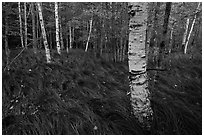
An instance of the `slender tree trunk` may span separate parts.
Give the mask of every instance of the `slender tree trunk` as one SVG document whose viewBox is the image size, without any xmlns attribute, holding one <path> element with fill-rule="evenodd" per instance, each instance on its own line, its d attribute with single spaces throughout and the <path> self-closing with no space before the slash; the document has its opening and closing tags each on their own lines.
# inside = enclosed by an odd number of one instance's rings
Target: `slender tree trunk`
<svg viewBox="0 0 204 137">
<path fill-rule="evenodd" d="M 69 39 L 67 34 L 66 39 L 66 50 L 68 54 L 69 51 Z"/>
<path fill-rule="evenodd" d="M 63 51 L 64 47 L 63 35 L 62 22 L 62 17 L 60 16 L 60 12 L 59 15 L 59 22 L 60 34 L 61 48 Z M 59 3 L 59 6 L 61 6 L 61 3 Z"/>
<path fill-rule="evenodd" d="M 156 4 L 154 16 L 154 25 L 153 40 L 153 45 L 151 45 L 151 50 L 150 48 L 152 55 L 153 53 L 153 58 L 152 58 L 155 65 L 157 65 L 153 67 L 159 67 L 159 58 L 158 60 L 159 56 L 159 44 L 158 39 L 159 35 L 158 34 L 158 28 L 159 28 L 158 24 L 159 26 L 158 22 L 159 14 L 160 6 L 160 2 L 156 2 Z M 154 76 L 155 77 L 156 77 L 157 73 L 156 75 L 157 71 Z M 155 78 L 153 79 L 155 80 Z"/>
<path fill-rule="evenodd" d="M 187 48 L 190 38 L 192 31 L 194 27 L 195 22 L 196 20 L 197 14 L 195 14 L 191 27 L 191 28 L 189 32 L 188 38 L 187 38 L 184 50 L 184 54 L 188 53 L 187 52 Z M 197 9 L 197 13 L 200 5 L 200 3 L 199 1 L 196 11 Z"/>
<path fill-rule="evenodd" d="M 49 37 L 50 45 L 50 49 L 54 48 L 53 47 L 52 36 L 52 28 L 50 28 L 49 33 Z"/>
<path fill-rule="evenodd" d="M 130 84 L 131 104 L 133 108 L 133 112 L 134 114 L 138 119 L 141 123 L 148 127 L 150 127 L 150 123 L 152 116 L 153 112 L 151 107 L 150 105 L 149 94 L 147 76 L 146 65 L 147 63 L 145 51 L 146 28 L 147 26 L 146 22 L 148 14 L 147 13 L 147 3 L 143 2 L 130 2 L 129 5 L 132 5 L 130 11 L 136 11 L 135 15 L 131 16 L 129 23 L 130 30 L 129 35 L 129 44 L 128 57 L 129 61 L 128 62 L 129 66 L 129 70 L 130 76 L 129 75 Z"/>
<path fill-rule="evenodd" d="M 128 10 L 128 3 L 125 3 L 124 6 L 125 10 L 124 8 L 125 12 L 126 17 L 125 15 L 124 18 L 125 16 L 124 21 L 126 27 L 125 32 L 125 36 L 124 40 L 125 38 L 122 52 L 122 61 L 126 60 L 125 59 L 126 51 L 126 45 L 128 45 L 128 41 L 129 29 L 128 27 L 129 23 L 129 17 L 127 16 Z"/>
<path fill-rule="evenodd" d="M 74 32 L 75 30 L 73 25 L 72 30 L 72 41 L 76 40 L 74 38 Z"/>
<path fill-rule="evenodd" d="M 101 28 L 102 26 L 101 31 L 101 33 L 100 36 L 101 34 L 100 39 L 100 55 L 101 57 L 103 53 L 103 49 L 104 37 L 104 17 L 102 20 L 102 24 Z"/>
<path fill-rule="evenodd" d="M 23 36 L 23 32 L 22 27 L 23 29 L 22 24 L 21 13 L 21 9 L 20 2 L 18 2 L 19 18 L 20 28 L 20 34 L 22 49 L 24 46 Z"/>
<path fill-rule="evenodd" d="M 38 40 L 40 36 L 39 35 L 39 22 L 38 15 L 36 15 L 36 35 Z M 39 41 L 37 41 L 36 44 L 37 44 L 37 48 L 39 48 L 40 50 L 39 44 L 40 46 Z M 36 10 L 37 10 L 37 9 L 36 8 Z"/>
<path fill-rule="evenodd" d="M 171 10 L 171 4 L 172 4 L 171 2 L 167 2 L 166 5 L 165 13 L 164 18 L 163 31 L 163 35 L 162 40 L 159 46 L 159 52 L 158 63 L 158 67 L 161 67 L 162 66 L 161 63 L 164 57 L 164 54 L 166 46 L 167 32 L 168 28 L 169 18 Z"/>
<path fill-rule="evenodd" d="M 186 23 L 185 31 L 184 34 L 182 44 L 182 50 L 184 50 L 185 45 L 188 32 L 189 20 L 191 19 L 187 18 Z"/>
<path fill-rule="evenodd" d="M 86 53 L 88 49 L 88 45 L 90 40 L 91 35 L 92 27 L 93 18 L 91 18 L 90 23 L 90 28 L 88 37 L 86 45 L 85 51 Z"/>
<path fill-rule="evenodd" d="M 59 33 L 59 23 L 58 10 L 58 4 L 59 3 L 55 2 L 55 16 L 56 30 L 56 40 L 57 50 L 58 54 L 61 54 L 60 42 Z"/>
<path fill-rule="evenodd" d="M 41 28 L 43 38 L 45 50 L 46 55 L 47 63 L 51 63 L 51 59 L 49 46 L 47 41 L 46 32 L 44 26 L 44 22 L 43 18 L 42 11 L 41 3 L 38 2 L 37 4 L 39 13 L 39 17 Z"/>
<path fill-rule="evenodd" d="M 70 21 L 69 28 L 69 37 L 70 49 L 72 49 L 72 34 L 71 23 Z"/>
<path fill-rule="evenodd" d="M 5 21 L 5 48 L 6 58 L 6 62 L 7 70 L 11 69 L 10 68 L 9 65 L 10 60 L 9 62 L 10 52 L 8 45 L 8 17 L 6 12 Z"/>
<path fill-rule="evenodd" d="M 60 21 L 60 35 L 61 47 L 62 51 L 64 49 L 64 45 L 63 36 L 63 31 L 62 26 Z"/>
<path fill-rule="evenodd" d="M 35 25 L 35 15 L 34 4 L 35 3 L 31 2 L 31 7 L 32 21 L 32 25 L 33 39 L 33 48 L 35 55 L 37 52 L 37 45 L 36 40 L 37 42 L 36 38 L 36 34 Z"/>
<path fill-rule="evenodd" d="M 169 46 L 169 53 L 173 52 L 172 51 L 173 36 L 174 26 L 174 24 L 171 29 L 170 37 Z"/>
<path fill-rule="evenodd" d="M 24 23 L 25 27 L 25 46 L 27 49 L 27 13 L 26 2 L 24 2 L 24 17 L 25 25 Z"/>
</svg>

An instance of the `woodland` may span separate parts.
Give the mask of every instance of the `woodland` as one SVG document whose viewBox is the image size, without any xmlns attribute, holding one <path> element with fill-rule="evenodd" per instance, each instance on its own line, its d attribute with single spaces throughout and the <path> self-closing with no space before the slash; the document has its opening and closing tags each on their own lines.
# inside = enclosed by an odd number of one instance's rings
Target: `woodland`
<svg viewBox="0 0 204 137">
<path fill-rule="evenodd" d="M 202 135 L 202 2 L 197 2 L 2 2 L 2 135 L 9 135 Z"/>
</svg>

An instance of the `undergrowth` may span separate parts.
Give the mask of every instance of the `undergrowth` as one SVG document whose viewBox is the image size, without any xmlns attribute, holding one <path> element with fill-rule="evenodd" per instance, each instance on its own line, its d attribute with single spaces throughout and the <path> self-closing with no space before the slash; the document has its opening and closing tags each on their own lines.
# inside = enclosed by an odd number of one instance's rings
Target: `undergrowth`
<svg viewBox="0 0 204 137">
<path fill-rule="evenodd" d="M 149 88 L 152 93 L 151 100 L 154 113 L 151 129 L 147 131 L 146 129 L 142 127 L 131 113 L 131 107 L 127 93 L 129 92 L 128 71 L 128 65 L 125 63 L 114 63 L 95 58 L 92 54 L 77 50 L 73 50 L 68 54 L 64 53 L 60 56 L 52 52 L 53 59 L 51 64 L 46 64 L 44 53 L 40 52 L 35 55 L 29 50 L 23 53 L 10 67 L 10 71 L 3 72 L 2 77 L 2 94 L 3 98 L 2 107 L 2 126 L 3 134 L 44 134 L 49 135 L 72 134 L 91 134 L 95 135 L 112 134 L 201 134 L 202 106 L 202 87 L 201 89 L 202 77 L 201 58 L 188 55 L 185 56 L 181 55 L 176 57 L 173 55 L 166 59 L 165 65 L 169 70 L 159 73 L 158 82 L 154 84 L 150 82 Z M 10 54 L 14 57 L 17 53 Z M 5 62 L 3 57 L 3 69 Z"/>
</svg>

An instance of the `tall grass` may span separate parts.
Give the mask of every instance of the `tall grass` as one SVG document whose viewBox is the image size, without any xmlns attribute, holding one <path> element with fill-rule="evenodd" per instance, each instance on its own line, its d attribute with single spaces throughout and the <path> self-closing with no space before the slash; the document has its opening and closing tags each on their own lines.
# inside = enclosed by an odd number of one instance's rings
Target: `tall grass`
<svg viewBox="0 0 204 137">
<path fill-rule="evenodd" d="M 82 51 L 75 50 L 71 51 L 68 55 L 64 53 L 61 57 L 54 53 L 52 54 L 54 63 L 49 64 L 45 64 L 44 53 L 39 52 L 38 55 L 31 54 L 31 51 L 27 50 L 11 66 L 10 72 L 3 72 L 2 90 L 3 100 L 3 109 L 2 113 L 3 123 L 3 134 L 23 134 L 27 135 L 36 134 L 46 135 L 77 134 L 91 134 L 95 135 L 112 134 L 201 134 L 201 121 L 202 117 L 201 113 L 202 103 L 201 93 L 202 93 L 201 85 L 202 77 L 201 60 L 199 56 L 196 57 L 179 55 L 176 57 L 173 55 L 166 60 L 165 64 L 169 71 L 159 73 L 158 83 L 153 85 L 151 81 L 149 89 L 152 93 L 151 101 L 154 112 L 152 126 L 150 130 L 143 128 L 131 113 L 131 108 L 127 92 L 129 91 L 128 72 L 128 68 L 126 63 L 112 63 L 96 58 L 90 53 L 86 53 Z"/>
</svg>

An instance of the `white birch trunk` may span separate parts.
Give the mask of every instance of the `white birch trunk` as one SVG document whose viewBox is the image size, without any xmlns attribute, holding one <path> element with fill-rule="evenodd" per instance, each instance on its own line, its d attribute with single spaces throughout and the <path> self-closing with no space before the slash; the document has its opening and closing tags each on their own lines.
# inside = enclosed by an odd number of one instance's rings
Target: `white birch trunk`
<svg viewBox="0 0 204 137">
<path fill-rule="evenodd" d="M 64 45 L 63 36 L 62 30 L 63 32 L 61 21 L 61 19 L 59 23 L 60 31 L 60 35 L 61 47 L 62 51 L 64 49 Z"/>
<path fill-rule="evenodd" d="M 20 30 L 20 34 L 22 49 L 24 46 L 23 36 L 22 25 L 21 12 L 20 2 L 18 2 L 18 4 L 19 16 Z"/>
<path fill-rule="evenodd" d="M 25 25 L 24 23 L 25 27 L 24 25 L 25 29 L 25 47 L 27 47 L 27 11 L 25 10 L 27 10 L 26 6 L 26 2 L 24 2 L 24 19 Z"/>
<path fill-rule="evenodd" d="M 91 17 L 90 24 L 90 28 L 88 37 L 86 45 L 85 52 L 87 52 L 88 48 L 88 46 L 90 39 L 92 29 L 92 25 L 93 19 Z"/>
<path fill-rule="evenodd" d="M 189 22 L 190 19 L 188 18 L 187 17 L 185 30 L 183 38 L 182 45 L 185 45 L 186 41 L 187 34 L 188 30 Z"/>
<path fill-rule="evenodd" d="M 191 29 L 190 29 L 188 37 L 185 44 L 184 53 L 185 55 L 187 52 L 187 48 L 191 34 L 194 27 L 195 22 L 196 20 L 197 14 L 195 14 L 191 27 Z M 198 11 L 200 4 L 200 2 L 199 2 L 196 10 Z"/>
<path fill-rule="evenodd" d="M 59 33 L 59 23 L 58 10 L 58 4 L 59 3 L 55 2 L 55 16 L 56 30 L 56 38 L 57 50 L 58 54 L 61 54 L 60 42 Z"/>
<path fill-rule="evenodd" d="M 173 25 L 171 29 L 170 37 L 169 46 L 169 53 L 171 53 L 172 49 L 173 37 L 174 25 Z"/>
<path fill-rule="evenodd" d="M 133 5 L 131 9 L 135 11 L 137 13 L 132 17 L 130 18 L 129 27 L 130 30 L 129 35 L 129 42 L 128 57 L 129 71 L 130 75 L 129 79 L 130 79 L 131 104 L 133 108 L 133 112 L 134 114 L 138 119 L 141 123 L 149 127 L 150 125 L 149 121 L 152 117 L 153 112 L 150 105 L 149 94 L 147 76 L 146 68 L 147 62 L 145 53 L 145 49 L 146 29 L 147 25 L 146 23 L 148 14 L 147 13 L 147 3 L 135 2 L 130 2 L 129 5 Z"/>
<path fill-rule="evenodd" d="M 70 49 L 72 49 L 72 32 L 71 27 L 71 23 L 70 21 L 69 28 L 69 37 Z"/>
<path fill-rule="evenodd" d="M 45 49 L 46 59 L 47 59 L 47 63 L 51 63 L 51 59 L 49 47 L 47 40 L 46 33 L 44 26 L 44 22 L 43 18 L 42 11 L 41 3 L 38 2 L 37 4 L 39 13 L 39 19 L 41 27 L 41 28 L 43 39 Z"/>
</svg>

